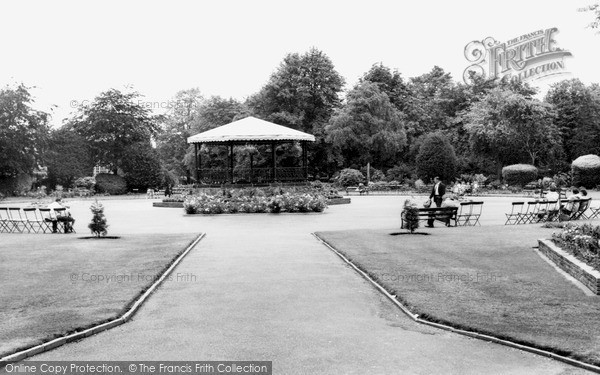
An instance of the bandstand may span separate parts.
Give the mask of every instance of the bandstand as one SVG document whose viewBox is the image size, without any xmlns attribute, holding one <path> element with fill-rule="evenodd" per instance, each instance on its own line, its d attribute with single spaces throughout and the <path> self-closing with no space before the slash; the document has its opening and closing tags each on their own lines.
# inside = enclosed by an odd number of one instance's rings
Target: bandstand
<svg viewBox="0 0 600 375">
<path fill-rule="evenodd" d="M 253 117 L 245 118 L 195 135 L 188 138 L 187 143 L 194 144 L 195 166 L 195 175 L 197 183 L 208 184 L 233 183 L 240 181 L 255 183 L 289 182 L 306 180 L 308 176 L 307 153 L 307 142 L 314 142 L 315 138 L 313 135 Z M 251 156 L 249 168 L 234 168 L 234 146 L 241 145 L 270 145 L 270 167 L 255 167 Z M 204 168 L 200 151 L 202 144 L 213 146 L 223 145 L 228 147 L 228 168 Z M 301 167 L 277 167 L 276 147 L 281 144 L 299 142 L 302 150 Z"/>
</svg>

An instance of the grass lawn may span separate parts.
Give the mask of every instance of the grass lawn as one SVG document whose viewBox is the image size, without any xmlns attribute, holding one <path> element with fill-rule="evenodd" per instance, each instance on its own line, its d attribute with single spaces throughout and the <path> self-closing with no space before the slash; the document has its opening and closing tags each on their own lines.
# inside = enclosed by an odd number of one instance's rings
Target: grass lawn
<svg viewBox="0 0 600 375">
<path fill-rule="evenodd" d="M 80 239 L 75 235 L 61 235 L 2 234 L 0 246 L 0 357 L 14 352 L 114 318 L 124 312 L 134 299 L 149 287 L 167 266 L 196 238 L 197 234 L 174 234 L 128 235 L 118 239 Z"/>
<path fill-rule="evenodd" d="M 506 338 L 598 365 L 600 365 L 600 296 L 589 297 L 538 256 L 532 248 L 537 245 L 537 238 L 550 238 L 553 230 L 534 225 L 520 226 L 496 226 L 418 229 L 431 235 L 389 235 L 393 231 L 373 230 L 325 232 L 317 233 L 321 238 L 345 255 L 404 302 L 413 312 L 430 321 L 441 322 L 455 327 Z"/>
</svg>

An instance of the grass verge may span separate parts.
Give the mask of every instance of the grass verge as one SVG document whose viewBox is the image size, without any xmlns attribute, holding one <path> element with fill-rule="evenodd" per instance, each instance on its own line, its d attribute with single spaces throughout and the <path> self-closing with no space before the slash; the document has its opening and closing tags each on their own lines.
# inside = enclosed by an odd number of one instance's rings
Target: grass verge
<svg viewBox="0 0 600 375">
<path fill-rule="evenodd" d="M 127 310 L 138 296 L 145 292 L 148 288 L 189 244 L 196 238 L 197 234 L 172 234 L 130 235 L 117 239 L 83 239 L 72 236 L 15 234 L 3 236 L 0 246 L 0 315 L 0 357 L 114 319 Z M 176 271 L 166 282 L 178 280 Z M 179 281 L 188 281 L 184 275 L 180 275 Z"/>
<path fill-rule="evenodd" d="M 525 344 L 600 366 L 600 298 L 587 296 L 537 255 L 532 247 L 537 246 L 537 239 L 551 237 L 552 230 L 533 225 L 529 226 L 506 226 L 432 229 L 429 236 L 392 236 L 389 231 L 375 230 L 321 232 L 317 235 L 348 258 L 402 301 L 412 312 L 427 320 L 442 323 L 465 330 L 487 334 Z"/>
</svg>

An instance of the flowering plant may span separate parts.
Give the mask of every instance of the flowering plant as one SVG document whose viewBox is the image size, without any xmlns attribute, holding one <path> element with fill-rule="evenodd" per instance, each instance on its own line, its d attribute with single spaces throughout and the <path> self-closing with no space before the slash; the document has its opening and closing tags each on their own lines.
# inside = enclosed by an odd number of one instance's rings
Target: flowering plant
<svg viewBox="0 0 600 375">
<path fill-rule="evenodd" d="M 553 241 L 562 248 L 573 255 L 580 260 L 600 271 L 600 226 L 593 226 L 590 224 L 577 225 L 579 224 L 568 223 L 560 233 L 553 233 Z"/>
</svg>

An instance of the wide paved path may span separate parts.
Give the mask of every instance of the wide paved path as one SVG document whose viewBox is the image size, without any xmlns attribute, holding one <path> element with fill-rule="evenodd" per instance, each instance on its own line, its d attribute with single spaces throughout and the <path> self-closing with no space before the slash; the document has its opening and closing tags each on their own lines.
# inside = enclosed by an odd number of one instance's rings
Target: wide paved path
<svg viewBox="0 0 600 375">
<path fill-rule="evenodd" d="M 274 374 L 573 374 L 584 372 L 561 363 L 528 353 L 438 330 L 412 322 L 378 292 L 311 235 L 313 231 L 356 228 L 387 228 L 398 231 L 401 197 L 355 197 L 351 205 L 330 207 L 324 214 L 184 216 L 179 209 L 153 208 L 148 200 L 105 201 L 110 234 L 126 235 L 135 232 L 206 232 L 206 236 L 174 272 L 189 276 L 187 280 L 166 282 L 148 301 L 130 323 L 32 358 L 42 360 L 273 360 Z M 72 210 L 79 219 L 76 229 L 84 233 L 90 202 L 72 202 Z M 489 207 L 507 205 L 507 201 L 493 201 Z"/>
</svg>

